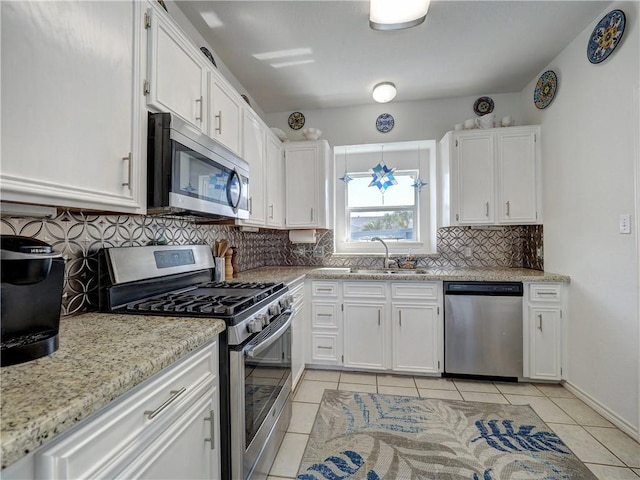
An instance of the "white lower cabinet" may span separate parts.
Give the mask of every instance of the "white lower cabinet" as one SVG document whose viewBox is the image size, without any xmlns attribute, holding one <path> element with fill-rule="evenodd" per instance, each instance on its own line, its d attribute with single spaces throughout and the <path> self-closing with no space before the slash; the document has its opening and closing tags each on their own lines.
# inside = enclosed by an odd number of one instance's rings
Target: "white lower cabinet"
<svg viewBox="0 0 640 480">
<path fill-rule="evenodd" d="M 564 303 L 563 292 L 563 285 L 559 283 L 531 283 L 525 285 L 524 328 L 524 349 L 525 355 L 524 370 L 524 377 L 541 380 L 562 380 L 562 371 L 563 307 Z"/>
<path fill-rule="evenodd" d="M 292 389 L 295 389 L 298 382 L 301 378 L 305 367 L 305 361 L 306 327 L 305 329 L 306 322 L 307 310 L 304 299 L 304 280 L 299 281 L 288 285 L 290 294 L 293 298 L 293 302 L 292 307 L 294 316 L 292 321 L 291 340 Z"/>
<path fill-rule="evenodd" d="M 441 372 L 443 349 L 442 282 L 407 282 L 327 281 L 311 280 L 306 282 L 311 296 L 310 351 L 307 360 L 307 365 L 334 366 L 363 370 L 437 374 Z"/>
<path fill-rule="evenodd" d="M 35 451 L 3 471 L 3 478 L 65 479 L 88 478 L 220 479 L 220 454 L 218 354 L 218 343 L 214 341 L 163 370 L 89 418 Z"/>
</svg>

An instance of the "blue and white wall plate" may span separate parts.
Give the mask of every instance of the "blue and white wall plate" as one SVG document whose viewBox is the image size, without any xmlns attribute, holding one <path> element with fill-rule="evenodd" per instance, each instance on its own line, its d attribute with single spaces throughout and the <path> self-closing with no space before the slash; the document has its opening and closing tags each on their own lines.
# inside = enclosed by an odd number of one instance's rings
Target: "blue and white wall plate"
<svg viewBox="0 0 640 480">
<path fill-rule="evenodd" d="M 394 126 L 395 122 L 393 116 L 387 113 L 383 113 L 377 117 L 376 124 L 376 129 L 382 133 L 386 133 L 392 130 Z"/>
<path fill-rule="evenodd" d="M 613 51 L 619 43 L 623 35 L 626 21 L 625 14 L 620 10 L 612 10 L 600 20 L 594 29 L 589 39 L 587 49 L 587 56 L 589 61 L 594 64 L 602 63 Z"/>
<path fill-rule="evenodd" d="M 557 76 L 552 70 L 548 70 L 541 75 L 536 84 L 533 97 L 535 106 L 539 109 L 544 109 L 551 103 L 555 95 L 557 87 Z"/>
</svg>

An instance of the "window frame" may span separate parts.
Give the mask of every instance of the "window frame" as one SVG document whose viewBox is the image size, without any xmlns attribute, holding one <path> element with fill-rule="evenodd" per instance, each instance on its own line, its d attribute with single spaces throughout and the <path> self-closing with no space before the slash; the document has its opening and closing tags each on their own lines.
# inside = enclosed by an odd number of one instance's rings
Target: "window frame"
<svg viewBox="0 0 640 480">
<path fill-rule="evenodd" d="M 349 212 L 355 210 L 347 208 L 347 185 L 339 179 L 345 171 L 345 164 L 349 172 L 368 172 L 378 161 L 383 160 L 389 167 L 401 172 L 418 170 L 420 178 L 427 183 L 416 197 L 416 206 L 417 214 L 414 220 L 414 229 L 419 241 L 402 241 L 386 240 L 390 254 L 399 255 L 409 253 L 423 255 L 436 254 L 437 211 L 436 140 L 423 140 L 417 141 L 362 145 L 340 146 L 334 147 L 334 203 L 335 207 L 334 222 L 334 250 L 335 254 L 358 255 L 384 254 L 383 248 L 378 242 L 362 241 L 348 241 Z M 392 207 L 376 206 L 359 208 L 369 208 L 374 211 L 398 209 L 406 209 L 406 207 Z"/>
</svg>

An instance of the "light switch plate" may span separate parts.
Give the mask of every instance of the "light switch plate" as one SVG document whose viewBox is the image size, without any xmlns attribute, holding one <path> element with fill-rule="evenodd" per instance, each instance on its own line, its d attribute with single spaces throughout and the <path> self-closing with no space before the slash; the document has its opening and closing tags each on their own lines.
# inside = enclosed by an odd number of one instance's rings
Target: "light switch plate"
<svg viewBox="0 0 640 480">
<path fill-rule="evenodd" d="M 619 218 L 619 233 L 622 234 L 630 234 L 631 232 L 631 225 L 630 227 L 631 219 L 631 215 L 629 214 L 621 214 Z"/>
</svg>

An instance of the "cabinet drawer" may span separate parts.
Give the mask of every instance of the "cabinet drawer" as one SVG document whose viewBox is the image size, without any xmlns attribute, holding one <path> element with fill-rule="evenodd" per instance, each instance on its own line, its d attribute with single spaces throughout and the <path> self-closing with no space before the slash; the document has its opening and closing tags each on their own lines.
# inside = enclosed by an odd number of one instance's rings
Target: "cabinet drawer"
<svg viewBox="0 0 640 480">
<path fill-rule="evenodd" d="M 213 384 L 218 372 L 218 348 L 216 342 L 206 348 L 169 367 L 137 387 L 114 405 L 97 414 L 95 418 L 36 454 L 36 478 L 43 479 L 72 478 L 90 478 L 109 476 L 109 472 L 133 452 L 145 447 L 157 435 L 201 394 L 201 390 Z"/>
<path fill-rule="evenodd" d="M 312 295 L 322 297 L 332 297 L 337 298 L 338 292 L 338 284 L 335 282 L 321 282 L 313 281 L 311 286 L 312 290 Z"/>
<path fill-rule="evenodd" d="M 385 283 L 352 282 L 345 282 L 343 286 L 343 297 L 369 297 L 378 299 L 382 299 L 386 298 L 386 292 Z"/>
<path fill-rule="evenodd" d="M 441 285 L 437 283 L 423 283 L 403 282 L 401 283 L 392 283 L 391 290 L 392 298 L 397 299 L 433 300 L 434 301 L 438 300 Z"/>
<path fill-rule="evenodd" d="M 333 329 L 338 329 L 338 319 L 337 304 L 331 303 L 326 303 L 314 302 L 312 306 L 312 328 L 318 328 L 324 329 L 328 328 Z"/>
<path fill-rule="evenodd" d="M 556 303 L 561 301 L 562 291 L 562 285 L 554 283 L 543 283 L 539 284 L 529 284 L 529 297 L 530 301 L 541 302 L 554 302 Z"/>
<path fill-rule="evenodd" d="M 338 342 L 338 337 L 334 334 L 324 334 L 312 333 L 312 346 L 311 357 L 312 361 L 316 361 L 326 363 L 338 363 L 338 350 L 337 346 Z"/>
</svg>

